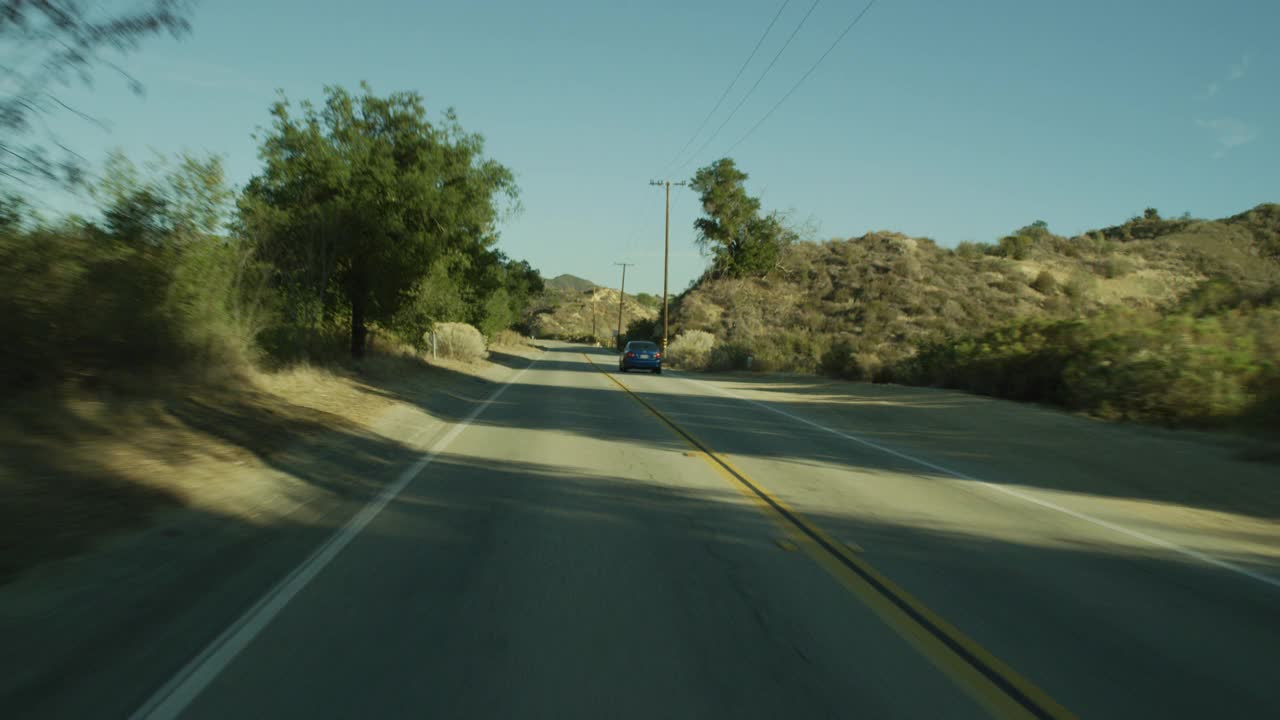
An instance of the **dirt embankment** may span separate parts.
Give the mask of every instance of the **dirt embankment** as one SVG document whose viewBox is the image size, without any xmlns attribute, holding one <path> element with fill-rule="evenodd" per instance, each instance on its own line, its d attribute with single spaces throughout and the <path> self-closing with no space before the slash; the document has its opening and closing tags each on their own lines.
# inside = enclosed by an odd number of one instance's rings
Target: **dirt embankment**
<svg viewBox="0 0 1280 720">
<path fill-rule="evenodd" d="M 440 420 L 432 416 L 433 398 L 443 391 L 476 394 L 534 349 L 503 349 L 484 362 L 472 365 L 444 362 L 431 365 L 409 356 L 374 356 L 356 368 L 298 368 L 276 373 L 250 372 L 218 384 L 113 384 L 113 390 L 83 386 L 13 398 L 0 407 L 0 586 L 40 565 L 85 552 L 110 539 L 148 526 L 167 514 L 191 510 L 252 525 L 266 525 L 304 506 L 318 493 L 354 494 L 354 471 L 384 462 L 385 446 L 408 443 L 421 426 Z"/>
</svg>

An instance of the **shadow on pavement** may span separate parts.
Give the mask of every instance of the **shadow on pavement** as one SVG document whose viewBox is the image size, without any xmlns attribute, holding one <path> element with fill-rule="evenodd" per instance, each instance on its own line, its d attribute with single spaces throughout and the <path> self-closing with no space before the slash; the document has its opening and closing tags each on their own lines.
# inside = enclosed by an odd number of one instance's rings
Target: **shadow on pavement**
<svg viewBox="0 0 1280 720">
<path fill-rule="evenodd" d="M 296 677 L 349 668 L 349 682 L 297 685 L 264 676 L 256 710 L 268 716 L 342 713 L 389 683 L 400 689 L 397 701 L 433 715 L 431 703 L 457 711 L 451 693 L 472 683 L 518 688 L 508 643 L 482 640 L 508 617 L 536 619 L 548 613 L 577 617 L 579 635 L 624 642 L 635 619 L 587 610 L 636 594 L 680 609 L 679 626 L 661 629 L 694 646 L 718 641 L 717 628 L 769 618 L 775 623 L 810 602 L 801 589 L 778 585 L 753 570 L 755 556 L 812 562 L 777 547 L 778 526 L 733 489 L 694 491 L 561 467 L 445 454 L 394 500 L 357 540 L 363 555 L 387 560 L 350 577 L 363 598 L 384 598 L 378 607 L 351 606 L 315 637 L 379 637 L 378 647 L 422 637 L 403 682 L 361 676 L 389 666 L 385 659 L 342 657 L 295 647 Z M 863 558 L 1082 717 L 1214 717 L 1229 696 L 1232 715 L 1264 718 L 1280 706 L 1280 688 L 1273 683 L 1271 653 L 1280 642 L 1280 611 L 1268 598 L 1212 581 L 1187 583 L 1204 570 L 1157 553 L 1118 554 L 1084 546 L 1026 544 L 818 512 L 807 517 L 834 537 L 860 542 Z M 8 641 L 0 656 L 9 669 L 24 645 L 50 639 L 50 630 L 87 630 L 71 644 L 74 662 L 43 674 L 17 673 L 0 682 L 0 706 L 20 717 L 126 716 L 156 687 L 344 521 L 345 512 L 323 525 L 278 522 L 264 528 L 240 523 L 241 541 L 193 561 L 181 579 L 158 584 L 145 568 L 118 577 L 121 600 L 103 597 L 91 622 L 46 617 L 18 628 L 0 627 Z M 580 679 L 629 672 L 595 656 L 558 653 L 557 682 L 537 697 L 563 705 L 522 709 L 533 714 L 581 707 Z M 812 700 L 762 686 L 736 688 L 736 716 L 785 714 Z M 364 452 L 343 469 L 354 473 L 373 457 L 402 455 L 407 449 L 351 441 Z M 595 593 L 561 594 L 565 572 L 599 586 Z M 671 576 L 655 585 L 642 561 Z M 305 464 L 296 467 L 304 475 L 324 468 Z M 506 577 L 494 577 L 494 570 L 519 566 Z M 433 677 L 434 683 L 409 683 L 409 678 Z M 696 572 L 697 585 L 676 581 Z M 524 527 L 518 545 L 508 533 Z M 1152 593 L 1163 593 L 1164 602 L 1156 608 Z"/>
<path fill-rule="evenodd" d="M 826 512 L 809 512 L 806 517 L 833 537 L 858 543 L 870 562 L 1082 716 L 1216 716 L 1229 696 L 1233 713 L 1262 718 L 1280 706 L 1271 653 L 1280 643 L 1280 614 L 1271 595 L 1170 555 L 1045 539 L 1032 543 Z M 262 525 L 209 513 L 193 521 L 203 531 L 122 551 L 92 585 L 73 586 L 27 614 L 0 613 L 0 706 L 6 715 L 51 717 L 124 716 L 324 540 L 373 494 L 421 453 L 305 408 L 257 407 L 252 402 L 208 401 L 182 403 L 171 410 L 186 424 L 238 446 L 333 499 L 321 523 L 277 519 Z M 380 556 L 410 558 L 433 575 L 432 595 L 415 600 L 433 612 L 414 614 L 415 621 L 439 623 L 440 644 L 424 645 L 414 674 L 474 681 L 487 661 L 503 659 L 499 646 L 473 665 L 458 665 L 477 629 L 455 623 L 468 614 L 466 589 L 479 587 L 494 604 L 550 595 L 555 603 L 598 602 L 598 597 L 556 597 L 553 586 L 504 585 L 500 594 L 477 584 L 506 548 L 503 528 L 528 521 L 545 528 L 550 541 L 638 543 L 667 563 L 702 554 L 707 565 L 733 574 L 744 555 L 778 552 L 776 525 L 731 489 L 698 492 L 579 470 L 528 463 L 444 455 L 387 508 L 359 539 L 382 549 Z M 584 351 L 611 373 L 614 353 L 594 348 L 556 346 L 475 421 L 476 426 L 534 430 L 683 451 L 684 444 L 581 357 Z M 846 418 L 851 430 L 888 443 L 913 438 L 940 446 L 947 462 L 974 462 L 988 481 L 1057 487 L 1061 481 L 1035 473 L 1062 438 L 1031 446 L 1005 415 L 981 427 L 972 421 L 973 409 L 994 401 L 893 403 L 869 394 L 849 419 L 850 400 L 814 389 L 800 397 L 779 392 L 778 406 L 805 416 Z M 741 400 L 683 389 L 676 377 L 619 378 L 720 453 L 842 468 L 851 472 L 905 469 L 902 461 L 796 424 Z M 447 383 L 418 383 L 390 372 L 361 376 L 370 391 L 414 403 L 444 421 L 459 421 L 498 387 L 496 382 L 436 368 Z M 1076 491 L 1127 498 L 1135 485 L 1106 485 L 1116 463 L 1102 437 L 1083 458 L 1073 451 L 1061 456 L 1099 475 Z M 337 686 L 310 689 L 306 698 L 279 687 L 281 702 L 345 703 L 360 693 Z M 736 602 L 766 606 L 805 601 L 787 587 L 759 587 Z M 1134 496 L 1193 504 L 1187 491 L 1155 485 Z M 619 565 L 591 569 L 624 591 L 633 578 Z M 405 618 L 376 609 L 347 616 L 394 625 Z M 358 578 L 395 592 L 396 571 Z M 1150 469 L 1155 480 L 1181 459 L 1174 453 Z M 529 364 L 522 357 L 501 355 L 494 361 L 516 370 Z M 700 608 L 708 597 L 682 594 L 671 602 Z M 1018 448 L 1026 456 L 1012 465 L 994 463 Z M 67 470 L 51 455 L 44 466 L 51 474 Z M 101 468 L 86 463 L 82 475 L 89 483 Z M 563 561 L 549 572 L 581 571 Z M 1207 495 L 1196 506 L 1215 507 Z"/>
<path fill-rule="evenodd" d="M 1141 500 L 1273 519 L 1280 518 L 1280 484 L 1275 483 L 1270 466 L 1236 460 L 1229 452 L 1198 443 L 1098 422 L 1032 406 L 950 391 L 830 382 L 818 379 L 715 376 L 704 379 L 736 391 L 766 391 L 764 398 L 773 407 L 989 482 L 1042 488 L 1086 495 Z M 637 426 L 657 423 L 603 375 L 612 374 L 720 453 L 783 460 L 797 464 L 843 467 L 851 471 L 892 470 L 952 479 L 950 475 L 866 447 L 774 413 L 745 400 L 719 394 L 682 382 L 679 375 L 617 374 L 613 352 L 586 346 L 551 346 L 520 381 L 508 390 L 502 401 L 547 408 L 546 389 L 555 393 L 559 418 L 537 411 L 486 412 L 476 423 L 494 427 L 571 432 L 585 437 L 675 447 L 661 434 L 637 434 Z M 384 390 L 449 420 L 461 419 L 440 396 L 417 398 Z M 489 386 L 472 388 L 467 397 L 473 400 L 488 394 Z"/>
</svg>

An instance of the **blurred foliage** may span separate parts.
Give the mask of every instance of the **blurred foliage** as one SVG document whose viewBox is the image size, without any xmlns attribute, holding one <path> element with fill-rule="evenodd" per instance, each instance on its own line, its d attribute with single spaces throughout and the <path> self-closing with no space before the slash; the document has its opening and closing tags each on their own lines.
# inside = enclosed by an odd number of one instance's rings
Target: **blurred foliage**
<svg viewBox="0 0 1280 720">
<path fill-rule="evenodd" d="M 1042 270 L 1030 284 L 1033 289 L 1045 295 L 1051 295 L 1056 291 L 1058 284 L 1054 275 L 1047 270 Z"/>
<path fill-rule="evenodd" d="M 55 93 L 76 83 L 91 86 L 95 69 L 103 65 L 123 77 L 133 92 L 141 94 L 143 85 L 112 58 L 102 56 L 103 50 L 116 57 L 136 49 L 143 39 L 165 33 L 178 37 L 189 30 L 190 3 L 182 0 L 145 0 L 125 9 L 104 4 L 67 1 L 0 0 L 0 45 L 7 49 L 0 82 L 0 183 L 25 187 L 44 180 L 78 185 L 84 177 L 83 158 L 65 145 L 51 129 L 50 117 L 68 114 L 104 128 L 105 124 L 81 108 L 73 107 Z M 50 156 L 49 145 L 62 149 L 59 158 Z"/>
<path fill-rule="evenodd" d="M 113 154 L 96 195 L 103 204 L 100 222 L 70 217 L 53 224 L 34 217 L 15 199 L 4 200 L 0 226 L 0 331 L 8 341 L 0 370 L 5 386 L 28 385 L 128 368 L 134 371 L 216 369 L 244 361 L 252 355 L 253 339 L 269 312 L 265 268 L 255 262 L 246 243 L 220 234 L 229 212 L 231 195 L 224 182 L 221 160 L 180 156 L 175 167 L 157 166 L 145 175 L 120 155 Z"/>
<path fill-rule="evenodd" d="M 894 381 L 959 388 L 1012 399 L 1057 404 L 1111 418 L 1164 422 L 1172 424 L 1208 424 L 1235 418 L 1265 417 L 1276 420 L 1276 389 L 1280 380 L 1280 304 L 1273 299 L 1266 305 L 1239 304 L 1210 314 L 1196 314 L 1184 310 L 1168 313 L 1114 309 L 1086 320 L 1022 320 L 981 335 L 934 343 L 921 348 L 919 354 L 896 365 L 889 374 Z"/>
<path fill-rule="evenodd" d="M 662 297 L 648 293 L 636 293 L 634 296 L 635 301 L 643 305 L 654 309 L 660 311 L 662 304 Z"/>
</svg>

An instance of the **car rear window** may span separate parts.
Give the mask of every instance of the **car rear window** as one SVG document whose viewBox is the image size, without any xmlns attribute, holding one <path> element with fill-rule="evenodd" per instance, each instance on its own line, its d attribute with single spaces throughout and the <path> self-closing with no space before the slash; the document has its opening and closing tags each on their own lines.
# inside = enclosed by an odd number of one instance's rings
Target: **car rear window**
<svg viewBox="0 0 1280 720">
<path fill-rule="evenodd" d="M 656 344 L 651 342 L 633 342 L 629 344 L 632 351 L 655 351 L 658 349 Z"/>
</svg>

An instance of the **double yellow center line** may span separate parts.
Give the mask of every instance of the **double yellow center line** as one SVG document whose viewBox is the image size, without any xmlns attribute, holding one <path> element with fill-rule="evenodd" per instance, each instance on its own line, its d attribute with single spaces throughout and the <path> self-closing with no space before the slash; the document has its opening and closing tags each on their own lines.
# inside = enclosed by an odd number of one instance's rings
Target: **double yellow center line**
<svg viewBox="0 0 1280 720">
<path fill-rule="evenodd" d="M 766 489 L 637 394 L 584 353 L 587 361 L 701 455 L 708 463 L 774 520 L 800 548 L 957 684 L 996 717 L 1065 720 L 1076 717 L 1042 691 L 951 625 L 783 502 Z"/>
</svg>

